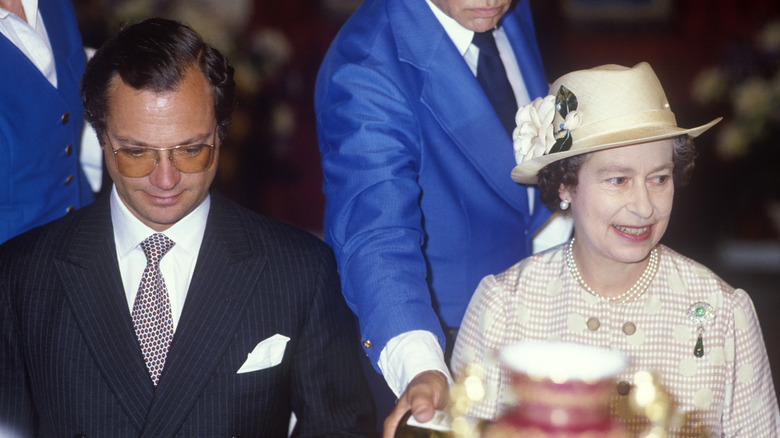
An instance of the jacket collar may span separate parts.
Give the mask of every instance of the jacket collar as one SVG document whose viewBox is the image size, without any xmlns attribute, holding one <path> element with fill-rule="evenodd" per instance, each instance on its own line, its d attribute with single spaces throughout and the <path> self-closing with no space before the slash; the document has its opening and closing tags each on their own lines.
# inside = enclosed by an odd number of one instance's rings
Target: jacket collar
<svg viewBox="0 0 780 438">
<path fill-rule="evenodd" d="M 420 71 L 422 80 L 421 101 L 429 107 L 441 126 L 449 135 L 454 143 L 484 177 L 487 183 L 512 207 L 527 215 L 528 209 L 527 189 L 511 180 L 510 173 L 515 164 L 512 142 L 477 81 L 453 43 L 426 3 L 418 0 L 395 0 L 386 3 L 400 61 L 409 64 Z M 516 54 L 521 53 L 522 47 L 514 43 L 513 48 Z M 514 20 L 504 20 L 505 26 L 511 28 Z M 463 98 L 452 98 L 453 94 L 458 94 Z"/>
</svg>

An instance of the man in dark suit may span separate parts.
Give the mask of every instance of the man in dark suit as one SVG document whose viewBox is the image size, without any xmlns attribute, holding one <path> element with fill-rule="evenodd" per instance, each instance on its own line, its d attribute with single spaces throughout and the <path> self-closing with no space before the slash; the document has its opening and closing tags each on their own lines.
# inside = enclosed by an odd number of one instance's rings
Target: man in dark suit
<svg viewBox="0 0 780 438">
<path fill-rule="evenodd" d="M 383 402 L 380 383 L 373 386 L 379 414 L 389 413 L 386 430 L 389 434 L 406 410 L 411 409 L 420 422 L 434 417 L 433 407 L 445 403 L 449 375 L 444 358 L 445 342 L 450 348 L 471 297 L 482 277 L 500 272 L 529 255 L 533 251 L 565 241 L 571 226 L 563 222 L 537 233 L 552 215 L 542 204 L 535 190 L 514 183 L 509 176 L 515 163 L 512 137 L 517 107 L 547 93 L 547 85 L 538 48 L 528 0 L 365 0 L 344 25 L 328 51 L 318 75 L 315 102 L 326 199 L 324 239 L 333 247 L 341 273 L 343 295 L 359 319 L 364 351 L 375 370 L 381 370 L 388 385 L 399 398 L 396 404 Z M 377 373 L 367 372 L 369 380 Z"/>
<path fill-rule="evenodd" d="M 370 432 L 370 402 L 355 359 L 353 320 L 341 297 L 333 257 L 326 245 L 313 236 L 257 215 L 209 191 L 234 102 L 234 83 L 229 62 L 187 26 L 169 20 L 151 19 L 128 27 L 102 47 L 87 65 L 82 85 L 86 117 L 96 130 L 114 186 L 110 195 L 68 216 L 14 238 L 0 248 L 0 436 L 184 437 L 287 436 L 291 413 L 298 419 L 293 433 L 299 436 L 360 436 Z"/>
</svg>

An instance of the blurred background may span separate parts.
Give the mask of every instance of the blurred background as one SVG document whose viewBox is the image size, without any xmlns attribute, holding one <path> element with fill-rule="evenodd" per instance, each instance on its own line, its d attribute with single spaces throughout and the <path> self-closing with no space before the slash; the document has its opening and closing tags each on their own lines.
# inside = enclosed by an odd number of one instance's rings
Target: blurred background
<svg viewBox="0 0 780 438">
<path fill-rule="evenodd" d="M 732 285 L 747 290 L 755 303 L 770 356 L 776 385 L 780 382 L 780 205 L 780 1 L 770 0 L 531 0 L 538 39 L 550 82 L 569 71 L 610 63 L 628 66 L 647 60 L 659 76 L 680 126 L 693 127 L 723 115 L 724 121 L 695 141 L 700 152 L 692 184 L 676 192 L 674 213 L 664 243 L 710 267 Z M 221 152 L 217 188 L 231 198 L 256 211 L 320 235 L 324 205 L 313 106 L 314 82 L 319 64 L 338 29 L 359 4 L 360 0 L 74 0 L 85 45 L 96 48 L 123 25 L 151 16 L 164 16 L 188 23 L 233 61 L 239 90 L 239 102 L 232 127 Z"/>
</svg>

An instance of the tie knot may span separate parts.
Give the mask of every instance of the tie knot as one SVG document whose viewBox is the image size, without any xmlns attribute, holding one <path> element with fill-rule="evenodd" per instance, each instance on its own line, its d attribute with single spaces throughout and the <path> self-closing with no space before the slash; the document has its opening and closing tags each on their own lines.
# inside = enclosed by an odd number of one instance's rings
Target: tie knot
<svg viewBox="0 0 780 438">
<path fill-rule="evenodd" d="M 160 260 L 176 243 L 162 233 L 155 233 L 143 241 L 140 244 L 149 263 L 157 264 Z"/>
<path fill-rule="evenodd" d="M 499 56 L 497 46 L 493 34 L 493 30 L 483 32 L 474 32 L 472 43 L 479 49 L 480 55 L 484 54 L 494 56 Z"/>
</svg>

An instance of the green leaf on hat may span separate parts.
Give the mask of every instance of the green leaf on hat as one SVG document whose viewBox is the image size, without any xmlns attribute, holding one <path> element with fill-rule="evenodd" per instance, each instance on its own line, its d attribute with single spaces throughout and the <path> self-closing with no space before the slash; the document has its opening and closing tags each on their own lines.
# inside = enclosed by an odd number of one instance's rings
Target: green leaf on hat
<svg viewBox="0 0 780 438">
<path fill-rule="evenodd" d="M 571 133 L 567 130 L 562 138 L 556 140 L 555 144 L 551 148 L 549 153 L 553 153 L 566 151 L 570 149 L 572 145 L 572 138 Z"/>
<path fill-rule="evenodd" d="M 561 85 L 558 91 L 556 98 L 556 108 L 559 113 L 564 119 L 569 112 L 577 109 L 578 102 L 576 96 L 569 90 L 565 86 Z"/>
</svg>

